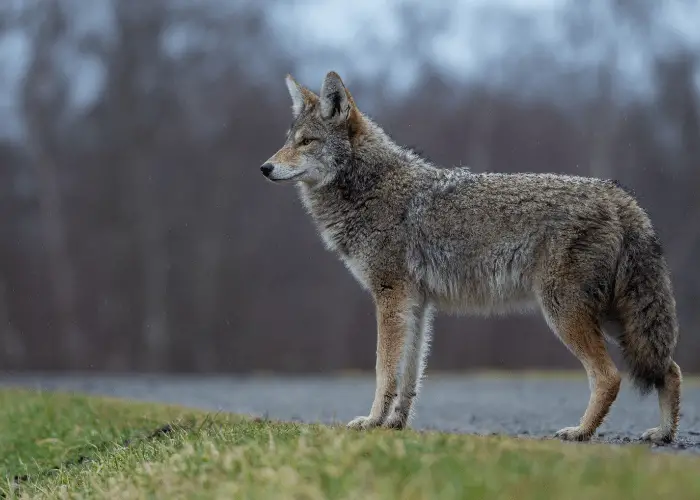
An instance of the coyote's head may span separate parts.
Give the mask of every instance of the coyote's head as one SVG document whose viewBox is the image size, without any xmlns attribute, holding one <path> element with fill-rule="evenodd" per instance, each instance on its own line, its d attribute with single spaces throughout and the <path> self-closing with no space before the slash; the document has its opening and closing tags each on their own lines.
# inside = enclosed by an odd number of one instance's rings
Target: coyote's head
<svg viewBox="0 0 700 500">
<path fill-rule="evenodd" d="M 293 124 L 288 132 L 285 145 L 261 166 L 261 171 L 269 180 L 277 182 L 290 181 L 300 181 L 313 186 L 322 185 L 331 180 L 335 174 L 352 156 L 353 143 L 362 125 L 362 119 L 351 96 L 337 73 L 329 71 L 322 84 L 320 96 L 300 85 L 288 74 L 286 78 L 286 83 L 292 99 Z"/>
</svg>

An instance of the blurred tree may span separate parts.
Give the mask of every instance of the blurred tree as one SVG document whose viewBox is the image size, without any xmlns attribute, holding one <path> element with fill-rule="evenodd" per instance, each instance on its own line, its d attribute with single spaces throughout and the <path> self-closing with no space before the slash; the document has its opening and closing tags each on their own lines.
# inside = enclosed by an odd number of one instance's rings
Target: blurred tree
<svg viewBox="0 0 700 500">
<path fill-rule="evenodd" d="M 66 88 L 53 66 L 52 49 L 64 33 L 65 27 L 63 15 L 57 2 L 51 2 L 46 6 L 36 7 L 37 26 L 34 38 L 35 46 L 23 93 L 23 106 L 27 127 L 27 150 L 31 156 L 31 162 L 38 185 L 38 193 L 46 253 L 48 257 L 51 287 L 58 320 L 58 335 L 62 338 L 61 355 L 56 358 L 57 365 L 79 366 L 84 360 L 86 340 L 82 334 L 76 306 L 76 276 L 68 245 L 68 231 L 63 212 L 62 188 L 55 158 L 60 157 L 61 135 L 57 121 L 64 111 Z"/>
</svg>

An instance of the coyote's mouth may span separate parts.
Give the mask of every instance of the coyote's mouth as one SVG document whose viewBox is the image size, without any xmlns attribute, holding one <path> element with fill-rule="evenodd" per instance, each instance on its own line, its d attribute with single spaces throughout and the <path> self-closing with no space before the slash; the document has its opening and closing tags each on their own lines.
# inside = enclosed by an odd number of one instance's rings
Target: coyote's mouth
<svg viewBox="0 0 700 500">
<path fill-rule="evenodd" d="M 303 171 L 284 178 L 276 178 L 268 177 L 268 179 L 274 182 L 282 182 L 294 180 L 295 178 L 299 177 L 305 173 L 307 171 Z"/>
</svg>

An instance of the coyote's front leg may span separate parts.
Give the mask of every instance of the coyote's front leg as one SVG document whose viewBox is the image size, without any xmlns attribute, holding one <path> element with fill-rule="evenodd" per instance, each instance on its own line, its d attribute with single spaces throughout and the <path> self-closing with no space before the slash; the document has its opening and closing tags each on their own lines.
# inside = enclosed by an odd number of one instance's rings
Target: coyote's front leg
<svg viewBox="0 0 700 500">
<path fill-rule="evenodd" d="M 348 424 L 348 428 L 359 429 L 366 429 L 380 426 L 384 423 L 393 407 L 393 402 L 397 395 L 398 377 L 398 372 L 405 340 L 408 330 L 409 311 L 411 307 L 409 296 L 405 291 L 396 287 L 385 287 L 375 294 L 377 321 L 377 334 L 378 332 L 376 359 L 376 389 L 374 399 L 369 416 L 357 417 Z"/>
<path fill-rule="evenodd" d="M 383 424 L 386 428 L 403 429 L 407 427 L 412 416 L 414 403 L 419 391 L 429 346 L 432 317 L 432 306 L 424 303 L 417 305 L 413 314 L 407 316 L 410 321 L 406 337 L 403 356 L 403 368 L 399 385 L 398 396 L 394 410 Z"/>
</svg>

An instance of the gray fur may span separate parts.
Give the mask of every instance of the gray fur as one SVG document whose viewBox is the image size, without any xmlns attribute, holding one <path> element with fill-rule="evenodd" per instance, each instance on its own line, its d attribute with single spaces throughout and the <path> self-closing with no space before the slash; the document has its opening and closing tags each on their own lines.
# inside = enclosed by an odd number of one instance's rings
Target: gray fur
<svg viewBox="0 0 700 500">
<path fill-rule="evenodd" d="M 648 215 L 617 182 L 593 178 L 548 174 L 472 173 L 466 168 L 440 168 L 407 149 L 399 146 L 375 123 L 359 111 L 337 75 L 330 72 L 324 81 L 320 97 L 314 96 L 302 109 L 295 97 L 295 108 L 300 110 L 289 132 L 286 146 L 267 162 L 274 167 L 269 179 L 282 181 L 294 176 L 301 198 L 328 249 L 337 253 L 360 283 L 376 297 L 380 292 L 408 285 L 421 318 L 425 309 L 485 315 L 540 309 L 555 332 L 580 317 L 596 325 L 619 324 L 622 332 L 617 338 L 628 363 L 632 380 L 643 391 L 663 388 L 678 338 L 675 305 L 667 266 Z M 429 331 L 429 320 L 416 331 L 407 332 L 407 344 L 404 365 L 417 369 L 404 389 L 407 394 L 417 392 L 428 342 L 422 343 L 423 330 Z M 298 146 L 303 137 L 315 139 L 309 145 Z"/>
</svg>

